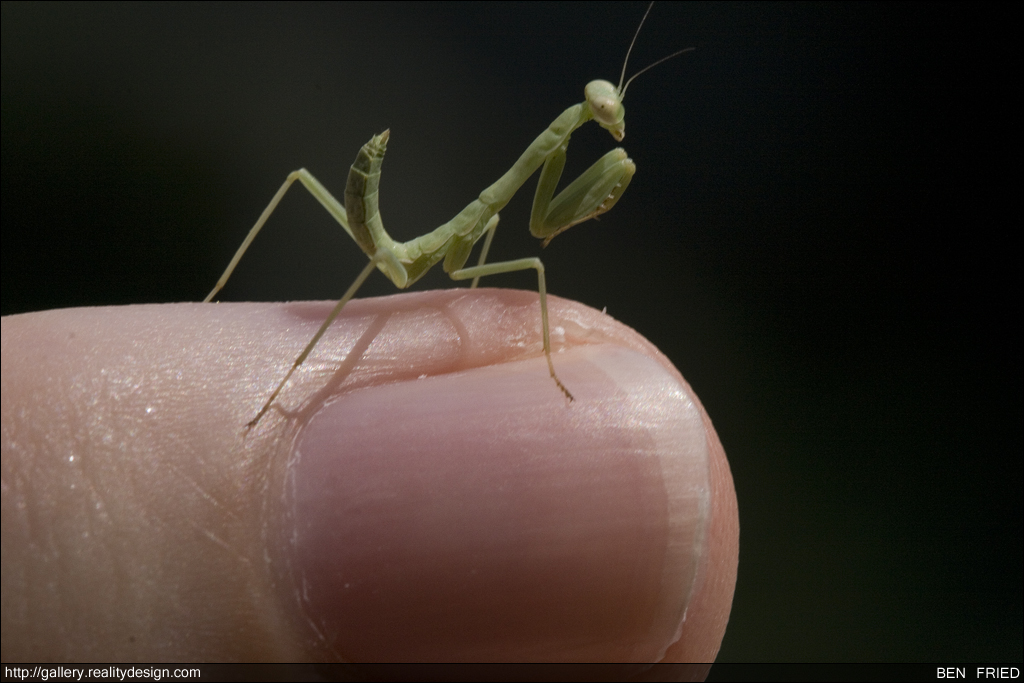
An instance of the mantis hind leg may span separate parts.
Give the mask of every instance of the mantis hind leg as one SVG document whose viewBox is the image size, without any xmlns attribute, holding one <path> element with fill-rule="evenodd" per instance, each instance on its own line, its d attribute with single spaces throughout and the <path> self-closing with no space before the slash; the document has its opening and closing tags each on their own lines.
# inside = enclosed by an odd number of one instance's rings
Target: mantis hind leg
<svg viewBox="0 0 1024 683">
<path fill-rule="evenodd" d="M 483 276 L 534 269 L 538 272 L 538 291 L 540 300 L 543 343 L 544 350 L 551 377 L 559 388 L 570 402 L 574 400 L 573 396 L 556 375 L 552 358 L 546 296 L 546 287 L 543 263 L 535 257 L 510 261 L 500 262 L 466 268 L 454 271 L 449 274 L 453 280 L 463 280 L 473 278 L 474 284 Z M 497 215 L 491 219 L 488 237 L 492 236 L 497 224 Z M 486 245 L 480 261 L 486 256 Z"/>
<path fill-rule="evenodd" d="M 356 239 L 350 227 L 345 209 L 315 177 L 303 168 L 289 174 L 244 240 L 214 287 L 203 302 L 210 302 L 225 285 L 244 254 L 278 205 L 289 188 L 297 179 L 310 192 L 353 239 Z"/>
<path fill-rule="evenodd" d="M 296 359 L 287 373 L 264 404 L 255 417 L 247 424 L 246 428 L 250 429 L 254 427 L 269 409 L 292 375 L 305 360 L 347 303 L 354 297 L 358 290 L 379 263 L 380 258 L 376 257 L 370 261 L 329 314 L 311 340 Z"/>
</svg>

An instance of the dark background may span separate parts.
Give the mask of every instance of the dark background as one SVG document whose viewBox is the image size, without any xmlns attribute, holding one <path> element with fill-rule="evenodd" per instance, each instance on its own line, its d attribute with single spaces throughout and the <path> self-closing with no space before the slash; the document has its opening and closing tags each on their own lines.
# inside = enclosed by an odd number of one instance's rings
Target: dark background
<svg viewBox="0 0 1024 683">
<path fill-rule="evenodd" d="M 533 182 L 507 207 L 490 260 L 543 255 L 550 292 L 600 308 L 646 335 L 675 362 L 707 406 L 729 455 L 739 497 L 742 532 L 738 590 L 719 661 L 1022 660 L 1022 476 L 1021 247 L 1021 39 L 1008 5 L 656 4 L 632 58 L 630 72 L 684 46 L 698 48 L 643 75 L 628 92 L 626 148 L 639 167 L 632 185 L 612 213 L 560 235 L 544 252 L 526 230 Z M 445 222 L 499 175 L 593 78 L 615 79 L 644 4 L 112 5 L 50 4 L 2 5 L 2 314 L 61 307 L 200 300 L 287 173 L 304 165 L 340 196 L 354 153 L 374 132 L 393 130 L 382 184 L 382 213 L 393 236 L 408 240 Z M 299 188 L 288 195 L 222 295 L 225 300 L 325 299 L 340 296 L 366 259 L 312 198 Z M 579 172 L 615 143 L 590 123 L 573 137 L 566 178 Z M 485 284 L 533 289 L 532 274 L 488 278 Z M 392 293 L 393 285 L 375 274 L 360 296 Z M 452 286 L 439 268 L 416 288 Z"/>
</svg>

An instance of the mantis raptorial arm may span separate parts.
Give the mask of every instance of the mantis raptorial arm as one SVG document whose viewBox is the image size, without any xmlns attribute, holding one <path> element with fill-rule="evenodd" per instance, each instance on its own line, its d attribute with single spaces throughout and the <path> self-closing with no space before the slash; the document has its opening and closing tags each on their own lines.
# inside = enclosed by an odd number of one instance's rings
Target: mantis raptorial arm
<svg viewBox="0 0 1024 683">
<path fill-rule="evenodd" d="M 411 285 L 443 258 L 443 269 L 455 280 L 471 279 L 474 288 L 482 276 L 531 269 L 537 270 L 544 352 L 552 379 L 570 402 L 574 397 L 558 378 L 552 360 L 543 263 L 537 257 L 487 264 L 486 259 L 501 211 L 532 174 L 541 169 L 531 215 L 530 232 L 545 245 L 566 229 L 610 210 L 621 197 L 637 169 L 621 147 L 610 151 L 555 196 L 555 191 L 563 171 L 571 133 L 593 118 L 619 142 L 625 134 L 623 98 L 627 85 L 617 86 L 602 80 L 591 81 L 585 88 L 585 100 L 565 110 L 555 121 L 530 144 L 511 169 L 448 222 L 426 234 L 407 242 L 396 242 L 385 231 L 378 207 L 379 178 L 390 131 L 375 136 L 362 147 L 349 172 L 344 207 L 305 168 L 291 173 L 267 206 L 205 301 L 210 301 L 228 281 L 234 268 L 291 185 L 297 180 L 320 202 L 371 259 L 248 425 L 254 427 L 274 402 L 294 372 L 301 366 L 328 328 L 375 267 L 380 270 L 401 290 Z M 474 245 L 486 235 L 477 267 L 464 267 Z"/>
</svg>

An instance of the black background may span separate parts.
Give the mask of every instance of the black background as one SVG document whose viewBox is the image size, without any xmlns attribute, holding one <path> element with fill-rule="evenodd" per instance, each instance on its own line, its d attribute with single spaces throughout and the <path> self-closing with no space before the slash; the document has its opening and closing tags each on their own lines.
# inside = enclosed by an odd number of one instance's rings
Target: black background
<svg viewBox="0 0 1024 683">
<path fill-rule="evenodd" d="M 527 230 L 532 181 L 505 211 L 490 261 L 541 254 L 547 267 L 549 292 L 591 305 L 638 329 L 669 356 L 701 396 L 729 453 L 741 509 L 741 553 L 736 598 L 719 661 L 824 661 L 1013 660 L 1022 658 L 1022 497 L 1021 228 L 1021 41 L 1008 5 L 690 4 L 656 4 L 633 53 L 630 72 L 684 46 L 698 48 L 643 75 L 628 90 L 625 145 L 639 170 L 613 212 L 561 235 L 543 252 Z M 2 6 L 2 314 L 60 307 L 201 300 L 287 172 L 304 165 L 339 196 L 355 152 L 372 134 L 392 128 L 382 185 L 382 212 L 392 236 L 406 240 L 442 224 L 492 182 L 594 77 L 615 80 L 644 4 L 114 5 L 40 3 Z M 290 192 L 223 293 L 223 300 L 330 299 L 341 295 L 366 259 L 304 190 Z M 607 133 L 590 124 L 573 136 L 567 179 L 615 145 Z M 526 273 L 490 278 L 487 285 L 533 288 L 536 280 Z M 390 294 L 391 283 L 375 275 L 359 295 Z M 438 267 L 417 288 L 452 286 Z"/>
</svg>

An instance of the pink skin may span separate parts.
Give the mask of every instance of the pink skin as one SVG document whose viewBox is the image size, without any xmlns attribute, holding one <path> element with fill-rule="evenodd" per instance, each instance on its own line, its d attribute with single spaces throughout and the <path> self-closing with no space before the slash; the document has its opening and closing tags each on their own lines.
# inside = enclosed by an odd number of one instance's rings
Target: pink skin
<svg viewBox="0 0 1024 683">
<path fill-rule="evenodd" d="M 458 289 L 353 301 L 254 430 L 245 428 L 330 308 L 330 303 L 178 305 L 62 310 L 4 318 L 2 324 L 2 655 L 4 660 L 229 661 L 333 659 L 372 660 L 714 661 L 728 622 L 738 559 L 738 513 L 728 462 L 705 410 L 669 360 L 635 332 L 590 308 L 550 297 L 555 368 L 577 401 L 569 404 L 549 376 L 542 354 L 536 292 Z"/>
</svg>

